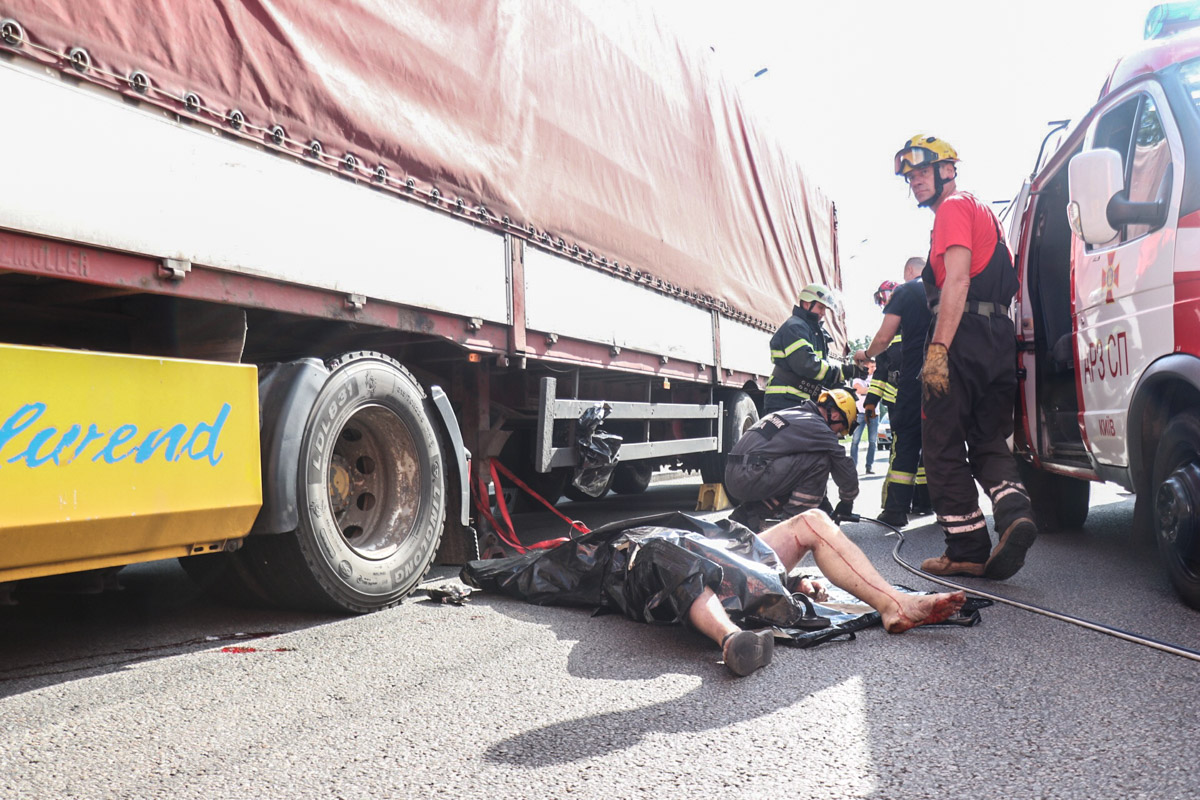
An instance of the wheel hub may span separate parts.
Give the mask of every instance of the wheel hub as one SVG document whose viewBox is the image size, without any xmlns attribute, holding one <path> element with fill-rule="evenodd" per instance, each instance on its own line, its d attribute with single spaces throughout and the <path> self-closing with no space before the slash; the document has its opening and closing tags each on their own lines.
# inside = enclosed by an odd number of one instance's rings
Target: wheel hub
<svg viewBox="0 0 1200 800">
<path fill-rule="evenodd" d="M 401 419 L 392 411 L 381 406 L 369 405 L 361 408 L 347 421 L 337 437 L 327 473 L 327 485 L 331 510 L 345 543 L 361 557 L 374 560 L 387 558 L 401 547 L 417 522 L 423 487 L 422 470 L 412 435 Z"/>
<path fill-rule="evenodd" d="M 1156 498 L 1157 529 L 1159 537 L 1183 557 L 1190 557 L 1195 546 L 1197 522 L 1196 511 L 1196 498 L 1200 498 L 1200 466 L 1192 462 L 1177 469 L 1160 485 Z"/>
<path fill-rule="evenodd" d="M 328 483 L 328 487 L 331 505 L 335 514 L 340 514 L 349 506 L 352 495 L 352 486 L 350 465 L 342 455 L 335 453 L 331 460 Z"/>
</svg>

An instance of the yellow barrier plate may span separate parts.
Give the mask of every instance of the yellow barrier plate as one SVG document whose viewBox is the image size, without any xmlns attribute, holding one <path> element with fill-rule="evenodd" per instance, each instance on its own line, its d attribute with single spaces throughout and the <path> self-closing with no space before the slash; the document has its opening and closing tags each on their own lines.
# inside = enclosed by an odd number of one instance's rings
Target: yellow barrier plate
<svg viewBox="0 0 1200 800">
<path fill-rule="evenodd" d="M 241 537 L 250 529 L 261 501 L 256 367 L 245 365 L 0 345 L 0 542 L 0 581 L 184 554 L 195 544 Z"/>
</svg>

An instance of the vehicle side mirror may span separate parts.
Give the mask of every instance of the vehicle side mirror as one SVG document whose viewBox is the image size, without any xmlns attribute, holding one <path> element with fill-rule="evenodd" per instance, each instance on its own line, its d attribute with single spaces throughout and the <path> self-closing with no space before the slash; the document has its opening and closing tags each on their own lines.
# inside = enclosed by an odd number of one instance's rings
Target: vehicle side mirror
<svg viewBox="0 0 1200 800">
<path fill-rule="evenodd" d="M 1117 226 L 1110 220 L 1108 213 L 1111 201 L 1125 189 L 1122 158 L 1117 151 L 1105 148 L 1081 152 L 1072 158 L 1069 165 L 1069 201 L 1067 209 L 1068 221 L 1073 232 L 1090 245 L 1100 245 L 1111 241 L 1118 236 Z"/>
<path fill-rule="evenodd" d="M 1172 178 L 1172 163 L 1168 165 L 1159 187 L 1155 200 L 1151 202 L 1130 202 L 1123 191 L 1112 197 L 1106 211 L 1109 224 L 1116 227 L 1128 224 L 1147 225 L 1152 229 L 1160 227 L 1166 223 Z"/>
</svg>

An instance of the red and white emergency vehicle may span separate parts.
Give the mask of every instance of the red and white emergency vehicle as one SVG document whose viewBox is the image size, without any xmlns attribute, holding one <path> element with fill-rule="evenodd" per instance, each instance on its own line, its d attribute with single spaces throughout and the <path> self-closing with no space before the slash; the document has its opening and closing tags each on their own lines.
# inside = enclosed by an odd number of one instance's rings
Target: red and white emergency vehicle
<svg viewBox="0 0 1200 800">
<path fill-rule="evenodd" d="M 1187 604 L 1200 608 L 1200 169 L 1188 167 L 1191 160 L 1200 166 L 1200 33 L 1197 29 L 1154 40 L 1120 60 L 1104 84 L 1099 100 L 1023 188 L 1009 232 L 1023 286 L 1015 304 L 1020 348 L 1020 383 L 1015 446 L 1043 527 L 1081 527 L 1088 513 L 1090 481 L 1111 481 L 1136 494 L 1134 528 L 1155 539 L 1173 585 Z M 1171 28 L 1171 14 L 1187 3 L 1152 10 L 1146 35 Z"/>
</svg>

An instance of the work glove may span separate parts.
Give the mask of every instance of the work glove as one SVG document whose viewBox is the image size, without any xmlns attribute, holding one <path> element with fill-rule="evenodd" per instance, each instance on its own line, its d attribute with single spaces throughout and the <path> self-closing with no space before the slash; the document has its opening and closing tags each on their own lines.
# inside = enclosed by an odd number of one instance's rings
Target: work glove
<svg viewBox="0 0 1200 800">
<path fill-rule="evenodd" d="M 947 394 L 949 389 L 948 350 L 944 344 L 938 343 L 932 343 L 928 346 L 922 371 L 922 380 L 924 388 L 925 397 L 941 397 Z"/>
<path fill-rule="evenodd" d="M 865 416 L 868 421 L 877 417 L 876 405 L 864 403 L 864 408 Z"/>
<path fill-rule="evenodd" d="M 842 499 L 834 509 L 833 516 L 836 519 L 844 518 L 853 516 L 853 501 Z"/>
</svg>

